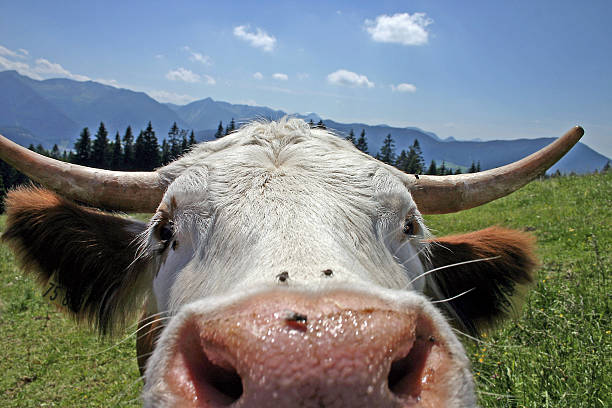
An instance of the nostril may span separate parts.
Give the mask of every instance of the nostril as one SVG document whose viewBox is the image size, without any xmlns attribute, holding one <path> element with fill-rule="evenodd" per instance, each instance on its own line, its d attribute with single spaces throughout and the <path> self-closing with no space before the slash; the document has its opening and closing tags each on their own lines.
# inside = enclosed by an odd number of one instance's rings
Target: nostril
<svg viewBox="0 0 612 408">
<path fill-rule="evenodd" d="M 195 331 L 190 331 L 179 343 L 177 356 L 172 363 L 173 367 L 174 382 L 178 387 L 179 394 L 194 397 L 199 401 L 205 401 L 205 407 L 223 407 L 228 406 L 240 399 L 243 393 L 242 380 L 235 368 L 223 355 L 224 353 L 211 345 L 203 345 Z"/>
<path fill-rule="evenodd" d="M 396 359 L 391 365 L 388 377 L 388 386 L 392 393 L 405 400 L 408 399 L 414 401 L 420 400 L 423 387 L 429 380 L 426 368 L 431 349 L 436 340 L 431 336 L 421 336 L 417 335 L 408 353 Z"/>
</svg>

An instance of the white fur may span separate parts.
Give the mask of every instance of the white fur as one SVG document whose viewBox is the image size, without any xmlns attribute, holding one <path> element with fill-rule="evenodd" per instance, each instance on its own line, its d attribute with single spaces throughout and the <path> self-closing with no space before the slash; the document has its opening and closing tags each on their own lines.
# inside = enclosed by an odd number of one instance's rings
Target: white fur
<svg viewBox="0 0 612 408">
<path fill-rule="evenodd" d="M 323 129 L 312 129 L 301 119 L 284 119 L 278 122 L 250 124 L 221 139 L 196 146 L 189 154 L 158 171 L 169 186 L 161 204 L 169 209 L 176 202 L 171 214 L 178 246 L 174 251 L 170 245 L 157 259 L 160 268 L 153 286 L 158 309 L 177 316 L 165 333 L 149 365 L 146 394 L 155 401 L 155 389 L 160 386 L 156 376 L 165 365 L 164 346 L 185 317 L 191 313 L 204 314 L 256 292 L 283 284 L 296 290 L 319 291 L 331 287 L 357 288 L 397 302 L 399 309 L 416 305 L 432 317 L 450 345 L 460 364 L 455 379 L 459 406 L 474 406 L 473 386 L 465 353 L 441 315 L 420 293 L 424 279 L 419 279 L 413 287 L 409 282 L 424 271 L 420 258 L 427 252 L 426 238 L 428 233 L 409 191 L 397 177 L 379 162 L 357 150 L 353 145 Z M 401 230 L 407 217 L 417 222 L 418 236 L 408 238 Z M 151 233 L 146 241 L 152 253 L 159 245 Z M 285 270 L 290 278 L 281 284 L 276 276 Z M 331 278 L 322 273 L 328 269 L 334 271 Z"/>
</svg>

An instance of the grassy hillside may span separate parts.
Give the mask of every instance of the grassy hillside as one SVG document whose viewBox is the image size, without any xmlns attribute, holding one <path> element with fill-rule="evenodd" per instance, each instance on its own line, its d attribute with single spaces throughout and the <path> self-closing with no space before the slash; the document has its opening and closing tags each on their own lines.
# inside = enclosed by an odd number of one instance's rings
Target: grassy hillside
<svg viewBox="0 0 612 408">
<path fill-rule="evenodd" d="M 520 317 L 488 333 L 478 344 L 464 338 L 478 384 L 481 406 L 489 407 L 612 407 L 612 322 L 611 313 L 612 279 L 610 275 L 612 251 L 612 174 L 557 178 L 534 182 L 510 196 L 484 206 L 457 214 L 427 217 L 428 223 L 437 235 L 474 230 L 495 224 L 532 231 L 537 236 L 542 264 L 534 287 L 527 299 Z M 0 247 L 0 343 L 4 347 L 0 367 L 0 407 L 71 406 L 78 407 L 139 406 L 138 396 L 141 386 L 136 366 L 134 338 L 126 335 L 119 343 L 99 339 L 64 316 L 47 303 L 29 278 L 22 277 L 6 247 Z"/>
</svg>

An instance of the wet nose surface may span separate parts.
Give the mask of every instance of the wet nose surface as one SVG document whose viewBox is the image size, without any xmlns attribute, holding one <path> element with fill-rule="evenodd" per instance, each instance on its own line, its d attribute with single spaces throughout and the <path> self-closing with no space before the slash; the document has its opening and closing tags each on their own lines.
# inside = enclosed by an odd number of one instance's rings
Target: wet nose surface
<svg viewBox="0 0 612 408">
<path fill-rule="evenodd" d="M 446 376 L 453 363 L 444 342 L 429 318 L 420 311 L 398 311 L 375 297 L 339 292 L 318 296 L 287 292 L 253 296 L 204 320 L 198 315 L 190 316 L 179 329 L 170 350 L 169 365 L 164 377 L 175 406 L 192 407 L 445 407 L 448 394 Z"/>
</svg>

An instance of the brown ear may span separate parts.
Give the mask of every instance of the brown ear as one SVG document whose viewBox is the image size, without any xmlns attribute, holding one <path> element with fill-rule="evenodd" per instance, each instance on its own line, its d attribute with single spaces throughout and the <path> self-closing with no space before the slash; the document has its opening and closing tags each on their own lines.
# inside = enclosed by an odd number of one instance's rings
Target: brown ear
<svg viewBox="0 0 612 408">
<path fill-rule="evenodd" d="M 5 202 L 7 218 L 5 231 L 1 239 L 11 246 L 25 269 L 37 277 L 39 283 L 53 287 L 56 296 L 58 287 L 63 293 L 63 305 L 76 316 L 93 324 L 103 333 L 110 332 L 115 322 L 124 322 L 126 311 L 138 309 L 128 305 L 140 298 L 134 290 L 146 267 L 146 261 L 137 256 L 140 233 L 146 229 L 146 224 L 77 205 L 60 197 L 51 191 L 33 187 L 16 189 L 8 193 Z"/>
<path fill-rule="evenodd" d="M 465 234 L 448 236 L 435 239 L 431 243 L 431 269 L 442 268 L 428 275 L 427 288 L 428 294 L 440 302 L 458 322 L 459 326 L 475 335 L 483 328 L 491 326 L 499 319 L 507 316 L 513 312 L 515 299 L 521 288 L 533 281 L 532 275 L 537 263 L 534 253 L 534 238 L 529 234 L 499 227 L 491 227 L 483 230 Z M 482 259 L 488 260 L 473 262 L 455 266 L 448 266 L 453 264 Z M 451 301 L 443 301 L 466 292 Z"/>
</svg>

